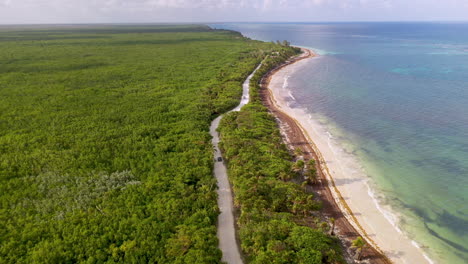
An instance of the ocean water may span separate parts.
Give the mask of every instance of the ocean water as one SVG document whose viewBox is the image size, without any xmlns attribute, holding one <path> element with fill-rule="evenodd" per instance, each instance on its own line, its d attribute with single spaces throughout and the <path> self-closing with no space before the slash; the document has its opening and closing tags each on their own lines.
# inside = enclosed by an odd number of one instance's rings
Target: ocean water
<svg viewBox="0 0 468 264">
<path fill-rule="evenodd" d="M 289 40 L 291 44 L 310 48 L 321 54 L 288 78 L 288 86 L 298 106 L 307 109 L 313 118 L 320 120 L 346 151 L 353 154 L 371 180 L 373 188 L 383 203 L 391 206 L 393 212 L 398 216 L 400 228 L 422 247 L 435 263 L 468 263 L 468 23 L 298 23 L 276 24 L 229 23 L 211 25 L 212 27 L 236 30 L 248 37 L 264 41 Z"/>
</svg>

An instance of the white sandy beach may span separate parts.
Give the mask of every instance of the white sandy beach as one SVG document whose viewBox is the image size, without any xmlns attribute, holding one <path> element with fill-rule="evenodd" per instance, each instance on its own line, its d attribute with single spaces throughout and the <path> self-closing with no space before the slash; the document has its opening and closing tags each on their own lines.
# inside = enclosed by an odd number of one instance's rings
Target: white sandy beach
<svg viewBox="0 0 468 264">
<path fill-rule="evenodd" d="M 288 103 L 294 99 L 287 88 L 287 79 L 291 73 L 308 63 L 312 58 L 308 58 L 297 62 L 281 69 L 272 76 L 269 86 L 277 105 L 282 111 L 298 121 L 304 131 L 314 145 L 317 153 L 321 158 L 328 178 L 335 198 L 345 215 L 366 240 L 385 253 L 390 260 L 395 263 L 420 264 L 432 262 L 417 245 L 400 230 L 394 222 L 398 221 L 390 214 L 390 210 L 378 203 L 368 185 L 368 179 L 354 157 L 346 152 L 331 138 L 329 133 L 324 126 L 314 119 L 303 109 L 289 107 Z"/>
</svg>

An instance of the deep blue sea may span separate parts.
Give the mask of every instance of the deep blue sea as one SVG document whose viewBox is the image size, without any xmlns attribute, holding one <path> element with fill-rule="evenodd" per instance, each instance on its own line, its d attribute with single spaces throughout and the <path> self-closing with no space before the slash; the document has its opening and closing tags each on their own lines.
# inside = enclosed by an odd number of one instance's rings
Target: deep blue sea
<svg viewBox="0 0 468 264">
<path fill-rule="evenodd" d="M 293 45 L 308 47 L 321 54 L 301 70 L 289 77 L 290 89 L 298 104 L 308 110 L 311 115 L 326 119 L 326 124 L 348 151 L 354 154 L 374 183 L 377 192 L 385 196 L 385 200 L 401 218 L 399 225 L 413 239 L 424 248 L 432 259 L 439 263 L 468 263 L 468 23 L 266 23 L 231 23 L 209 25 L 213 27 L 235 30 L 250 38 L 266 41 L 287 40 Z"/>
</svg>

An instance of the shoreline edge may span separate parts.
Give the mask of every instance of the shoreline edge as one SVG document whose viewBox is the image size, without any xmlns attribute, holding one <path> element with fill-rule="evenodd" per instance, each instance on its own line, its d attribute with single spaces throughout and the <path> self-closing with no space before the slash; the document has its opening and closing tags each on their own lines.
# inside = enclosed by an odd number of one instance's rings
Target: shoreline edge
<svg viewBox="0 0 468 264">
<path fill-rule="evenodd" d="M 372 263 L 403 263 L 404 261 L 397 255 L 391 258 L 388 255 L 388 247 L 386 251 L 381 248 L 382 245 L 371 238 L 374 234 L 370 235 L 368 228 L 363 227 L 336 184 L 326 160 L 316 143 L 312 138 L 309 132 L 299 120 L 295 118 L 294 114 L 279 97 L 278 92 L 279 80 L 272 84 L 272 78 L 278 78 L 279 73 L 287 68 L 290 69 L 292 65 L 298 62 L 313 58 L 318 55 L 307 48 L 300 47 L 302 51 L 302 54 L 295 56 L 276 68 L 267 73 L 262 79 L 260 93 L 263 103 L 275 117 L 282 133 L 283 139 L 290 149 L 294 149 L 295 142 L 306 142 L 300 145 L 304 153 L 305 158 L 312 158 L 316 160 L 319 182 L 313 189 L 317 193 L 324 204 L 324 213 L 328 218 L 333 217 L 336 219 L 337 233 L 344 246 L 347 253 L 351 255 L 349 251 L 350 245 L 352 240 L 359 236 L 363 237 L 368 243 L 368 247 L 363 253 L 364 258 L 372 261 Z M 413 256 L 409 259 L 414 260 L 424 258 L 425 262 L 432 263 L 432 262 L 419 247 L 415 247 L 423 256 Z M 379 205 L 375 205 L 384 218 Z M 413 247 L 415 242 L 408 238 L 409 241 Z M 398 229 L 397 225 L 392 227 Z"/>
</svg>

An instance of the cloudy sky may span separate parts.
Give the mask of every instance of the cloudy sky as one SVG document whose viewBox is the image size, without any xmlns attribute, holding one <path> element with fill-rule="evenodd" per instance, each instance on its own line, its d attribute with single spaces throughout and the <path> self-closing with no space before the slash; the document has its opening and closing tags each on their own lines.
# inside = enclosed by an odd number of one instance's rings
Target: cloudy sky
<svg viewBox="0 0 468 264">
<path fill-rule="evenodd" d="M 0 0 L 0 24 L 62 23 L 89 23 L 164 22 L 214 22 L 237 21 L 398 21 L 406 20 L 415 21 L 449 21 L 456 20 L 468 21 L 468 0 Z"/>
</svg>

